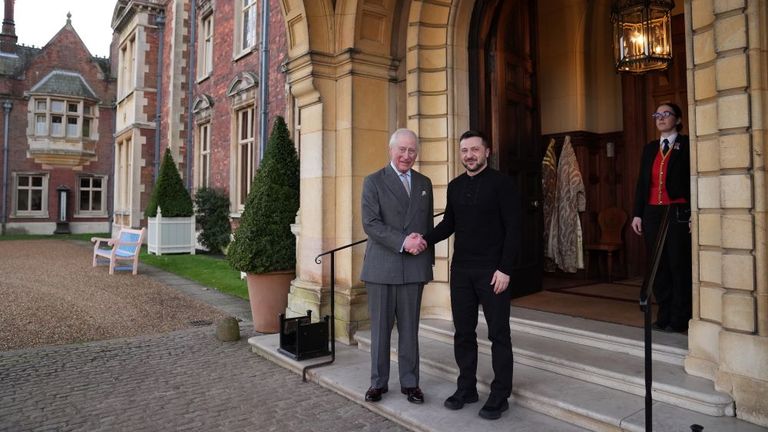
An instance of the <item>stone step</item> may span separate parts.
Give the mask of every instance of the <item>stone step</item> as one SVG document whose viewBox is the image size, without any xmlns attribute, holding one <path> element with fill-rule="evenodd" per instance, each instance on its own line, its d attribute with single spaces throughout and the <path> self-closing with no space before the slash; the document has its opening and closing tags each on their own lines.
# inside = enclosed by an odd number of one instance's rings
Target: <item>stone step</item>
<svg viewBox="0 0 768 432">
<path fill-rule="evenodd" d="M 644 357 L 644 336 L 643 329 L 634 327 L 539 311 L 524 308 L 512 307 L 510 322 L 512 331 L 516 333 L 525 333 L 607 350 L 614 352 L 624 353 L 639 357 Z M 682 366 L 688 350 L 687 338 L 684 334 L 653 332 L 652 355 L 655 361 L 661 361 Z M 481 311 L 480 318 L 484 323 L 484 317 Z"/>
<path fill-rule="evenodd" d="M 412 430 L 426 432 L 497 432 L 501 430 L 520 432 L 585 432 L 583 428 L 570 424 L 516 404 L 511 400 L 509 410 L 497 421 L 486 421 L 476 414 L 483 402 L 468 405 L 460 411 L 451 411 L 443 408 L 443 400 L 455 390 L 454 381 L 423 371 L 420 376 L 420 385 L 425 391 L 425 403 L 421 405 L 410 404 L 399 392 L 397 363 L 392 361 L 389 386 L 390 390 L 379 403 L 369 403 L 364 401 L 364 394 L 370 383 L 370 355 L 354 347 L 337 344 L 336 361 L 330 365 L 308 371 L 308 379 L 330 389 L 354 402 L 359 404 Z M 304 366 L 325 361 L 327 358 L 316 359 L 299 362 L 278 353 L 279 335 L 265 335 L 253 337 L 249 339 L 253 351 L 275 363 L 300 374 Z M 302 387 L 297 387 L 295 391 L 300 392 Z"/>
<path fill-rule="evenodd" d="M 513 350 L 516 363 L 534 367 L 635 395 L 643 396 L 645 392 L 644 369 L 644 358 L 621 352 L 614 352 L 559 339 L 552 339 L 528 333 L 522 333 L 512 329 Z M 732 398 L 726 394 L 715 391 L 711 381 L 688 375 L 680 365 L 654 360 L 652 364 L 654 384 L 653 399 L 712 416 L 734 415 Z M 452 346 L 453 338 L 453 326 L 451 322 L 443 320 L 421 320 L 420 335 L 422 339 L 433 339 Z M 490 356 L 491 345 L 487 336 L 487 327 L 483 319 L 479 321 L 477 330 L 479 351 Z"/>
<path fill-rule="evenodd" d="M 521 355 L 516 355 L 513 395 L 516 404 L 591 430 L 609 430 L 644 431 L 644 397 L 526 364 L 519 361 Z M 692 423 L 705 426 L 705 430 L 730 431 L 741 431 L 743 427 L 752 430 L 765 430 L 728 416 L 711 416 L 663 402 L 654 401 L 654 429 L 666 431 L 687 431 Z M 445 379 L 454 382 L 459 372 L 453 360 L 453 345 L 420 335 L 421 369 L 428 373 L 441 376 Z M 489 354 L 480 351 L 478 362 L 478 390 L 487 393 L 493 376 Z M 370 332 L 360 331 L 356 337 L 359 349 L 368 350 L 370 346 Z M 393 335 L 392 346 L 396 347 L 396 331 Z M 392 350 L 392 359 L 396 361 L 396 351 Z"/>
</svg>

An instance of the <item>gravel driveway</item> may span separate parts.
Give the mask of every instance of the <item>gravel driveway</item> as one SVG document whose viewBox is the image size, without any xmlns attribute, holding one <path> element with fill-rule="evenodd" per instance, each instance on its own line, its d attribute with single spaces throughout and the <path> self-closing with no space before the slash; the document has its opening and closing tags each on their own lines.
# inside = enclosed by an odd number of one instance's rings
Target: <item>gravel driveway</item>
<svg viewBox="0 0 768 432">
<path fill-rule="evenodd" d="M 0 351 L 161 333 L 193 327 L 191 321 L 200 320 L 212 321 L 223 316 L 222 312 L 192 299 L 141 274 L 134 276 L 127 272 L 118 272 L 110 277 L 107 266 L 91 267 L 92 249 L 76 242 L 53 240 L 0 241 Z"/>
</svg>

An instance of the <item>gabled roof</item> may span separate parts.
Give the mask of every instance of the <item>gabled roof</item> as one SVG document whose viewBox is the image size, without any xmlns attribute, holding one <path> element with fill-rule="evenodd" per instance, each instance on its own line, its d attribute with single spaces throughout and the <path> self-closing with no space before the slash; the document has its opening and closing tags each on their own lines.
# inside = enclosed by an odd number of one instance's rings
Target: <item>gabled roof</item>
<svg viewBox="0 0 768 432">
<path fill-rule="evenodd" d="M 28 93 L 49 94 L 78 97 L 95 100 L 99 99 L 80 73 L 58 70 L 54 70 L 31 88 Z"/>
</svg>

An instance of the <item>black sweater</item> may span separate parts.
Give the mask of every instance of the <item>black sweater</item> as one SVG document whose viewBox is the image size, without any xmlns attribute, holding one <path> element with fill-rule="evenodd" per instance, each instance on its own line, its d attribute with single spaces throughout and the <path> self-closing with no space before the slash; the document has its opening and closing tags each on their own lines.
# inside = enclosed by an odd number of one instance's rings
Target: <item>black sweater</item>
<svg viewBox="0 0 768 432">
<path fill-rule="evenodd" d="M 498 270 L 510 276 L 517 257 L 520 225 L 519 216 L 519 198 L 512 185 L 511 178 L 487 166 L 484 170 L 474 176 L 469 176 L 465 173 L 450 181 L 447 191 L 447 203 L 443 220 L 424 238 L 431 246 L 455 233 L 455 240 L 452 267 L 462 268 Z"/>
</svg>

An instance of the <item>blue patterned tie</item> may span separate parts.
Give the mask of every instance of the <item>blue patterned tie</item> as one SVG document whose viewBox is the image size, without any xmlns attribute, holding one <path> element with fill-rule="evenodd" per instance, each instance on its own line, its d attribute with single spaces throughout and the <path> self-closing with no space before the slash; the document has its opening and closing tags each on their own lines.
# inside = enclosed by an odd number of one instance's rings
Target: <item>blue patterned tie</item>
<svg viewBox="0 0 768 432">
<path fill-rule="evenodd" d="M 409 182 L 408 181 L 407 174 L 400 174 L 400 177 L 403 184 L 405 188 L 407 194 L 410 198 L 410 192 L 411 194 Z"/>
</svg>

